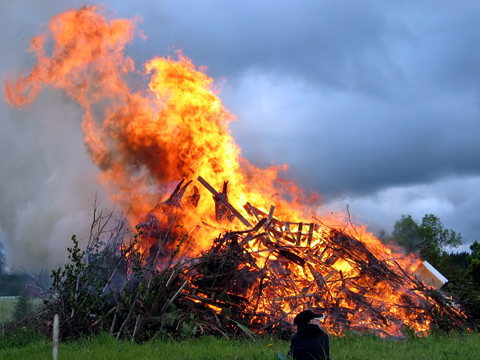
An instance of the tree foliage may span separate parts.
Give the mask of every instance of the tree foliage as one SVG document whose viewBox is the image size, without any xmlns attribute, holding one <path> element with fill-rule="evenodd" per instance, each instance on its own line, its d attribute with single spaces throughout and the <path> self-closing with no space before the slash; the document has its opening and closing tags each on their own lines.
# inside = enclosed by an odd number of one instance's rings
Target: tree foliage
<svg viewBox="0 0 480 360">
<path fill-rule="evenodd" d="M 468 274 L 472 277 L 476 284 L 480 287 L 480 244 L 477 240 L 469 247 L 472 252 L 470 256 L 468 258 L 469 263 L 468 270 Z"/>
<path fill-rule="evenodd" d="M 462 272 L 466 272 L 469 266 L 470 261 L 469 259 L 471 255 L 466 251 L 462 251 L 464 252 L 460 252 L 450 253 L 449 256 L 450 260 L 452 264 L 453 265 L 459 268 Z"/>
<path fill-rule="evenodd" d="M 394 242 L 399 245 L 403 247 L 410 252 L 414 252 L 418 250 L 421 242 L 421 238 L 419 232 L 419 225 L 413 219 L 411 215 L 402 215 L 401 219 L 396 222 L 394 226 L 394 230 L 392 236 Z"/>
<path fill-rule="evenodd" d="M 480 244 L 476 240 L 470 247 L 471 253 L 466 255 L 460 266 L 454 263 L 455 257 L 448 257 L 452 270 L 449 275 L 449 282 L 446 287 L 449 292 L 455 296 L 455 300 L 462 308 L 465 312 L 474 328 L 480 328 Z M 466 266 L 464 263 L 466 260 Z"/>
<path fill-rule="evenodd" d="M 31 310 L 31 303 L 29 297 L 27 296 L 26 291 L 23 291 L 21 295 L 19 297 L 15 305 L 14 314 L 14 319 L 16 320 L 20 320 L 27 316 Z"/>
<path fill-rule="evenodd" d="M 417 253 L 422 260 L 426 260 L 438 270 L 449 280 L 444 289 L 450 293 L 469 319 L 471 327 L 478 328 L 480 321 L 480 243 L 476 241 L 470 246 L 471 254 L 465 252 L 452 254 L 446 251 L 457 247 L 462 243 L 461 234 L 453 230 L 445 228 L 439 217 L 433 214 L 426 214 L 419 225 L 410 215 L 403 215 L 395 224 L 392 238 L 395 243 L 402 246 L 408 251 Z"/>
<path fill-rule="evenodd" d="M 421 223 L 418 228 L 418 233 L 421 239 L 420 250 L 420 255 L 422 259 L 426 260 L 434 266 L 436 267 L 440 267 L 442 259 L 447 248 L 451 249 L 457 247 L 462 244 L 462 238 L 460 233 L 457 234 L 454 230 L 444 228 L 440 218 L 432 214 L 426 214 L 423 218 Z"/>
<path fill-rule="evenodd" d="M 382 243 L 387 244 L 391 243 L 393 241 L 392 238 L 392 237 L 386 230 L 382 229 L 376 233 L 376 236 Z"/>
<path fill-rule="evenodd" d="M 419 224 L 413 219 L 411 215 L 403 215 L 395 224 L 392 238 L 395 243 L 403 247 L 408 251 L 418 253 L 422 259 L 427 261 L 436 267 L 441 267 L 442 259 L 446 256 L 445 252 L 447 248 L 455 248 L 462 244 L 461 238 L 461 234 L 449 229 L 445 229 L 439 217 L 433 214 L 426 214 L 423 218 L 421 223 Z"/>
</svg>

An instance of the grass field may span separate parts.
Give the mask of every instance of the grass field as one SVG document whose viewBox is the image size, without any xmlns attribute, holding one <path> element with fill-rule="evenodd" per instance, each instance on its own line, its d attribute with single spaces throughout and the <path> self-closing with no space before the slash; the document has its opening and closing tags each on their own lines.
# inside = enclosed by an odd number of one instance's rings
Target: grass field
<svg viewBox="0 0 480 360">
<path fill-rule="evenodd" d="M 134 344 L 129 342 L 117 341 L 105 335 L 100 335 L 89 340 L 84 340 L 60 344 L 59 359 L 86 359 L 90 360 L 123 359 L 156 359 L 209 360 L 215 359 L 258 360 L 278 359 L 278 353 L 287 353 L 289 345 L 288 341 L 273 339 L 261 339 L 256 342 L 241 340 L 231 341 L 209 337 L 174 342 L 157 340 L 142 344 Z M 400 341 L 383 340 L 372 336 L 349 335 L 341 338 L 331 337 L 331 355 L 333 360 L 370 360 L 374 359 L 383 360 L 449 359 L 476 360 L 480 358 L 480 334 L 470 334 L 436 335 L 425 338 L 412 338 Z M 21 329 L 16 335 L 0 339 L 0 359 L 23 359 L 27 360 L 48 359 L 52 358 L 51 342 L 42 338 L 28 329 Z"/>
<path fill-rule="evenodd" d="M 15 312 L 15 306 L 18 300 L 5 300 L 0 298 L 0 325 L 1 325 L 13 320 L 14 310 Z M 41 304 L 42 300 L 39 298 L 31 298 L 29 301 L 29 305 L 33 308 Z"/>
<path fill-rule="evenodd" d="M 0 300 L 0 324 L 3 324 L 12 320 L 14 310 L 15 306 L 17 300 Z"/>
</svg>

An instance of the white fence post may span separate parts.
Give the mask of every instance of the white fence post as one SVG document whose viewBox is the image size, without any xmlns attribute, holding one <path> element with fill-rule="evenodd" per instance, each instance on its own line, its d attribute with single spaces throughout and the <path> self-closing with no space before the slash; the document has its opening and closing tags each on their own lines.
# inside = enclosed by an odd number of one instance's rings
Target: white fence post
<svg viewBox="0 0 480 360">
<path fill-rule="evenodd" d="M 58 358 L 59 337 L 59 315 L 57 314 L 54 315 L 53 330 L 53 347 L 52 351 L 53 355 L 53 360 L 57 360 Z"/>
</svg>

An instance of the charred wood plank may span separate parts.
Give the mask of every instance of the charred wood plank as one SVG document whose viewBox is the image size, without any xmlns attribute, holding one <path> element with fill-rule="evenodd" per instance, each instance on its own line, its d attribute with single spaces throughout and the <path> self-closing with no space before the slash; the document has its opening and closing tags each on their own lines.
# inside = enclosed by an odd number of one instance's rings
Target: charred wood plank
<svg viewBox="0 0 480 360">
<path fill-rule="evenodd" d="M 285 261 L 287 260 L 282 260 L 276 259 L 278 260 L 269 260 L 268 264 L 270 265 L 270 269 L 275 271 L 275 272 L 281 276 L 287 276 L 291 274 L 292 272 L 284 267 L 282 266 L 281 262 Z"/>
<path fill-rule="evenodd" d="M 295 237 L 292 232 L 290 228 L 290 222 L 284 222 L 285 228 L 288 233 L 293 241 L 294 238 L 295 240 Z"/>
<path fill-rule="evenodd" d="M 315 229 L 314 223 L 310 223 L 309 226 L 310 226 L 309 229 L 308 237 L 307 242 L 307 246 L 310 247 L 311 245 L 313 235 L 314 227 Z"/>
<path fill-rule="evenodd" d="M 197 186 L 193 186 L 193 194 L 187 197 L 187 200 L 190 205 L 196 208 L 200 199 L 200 194 Z"/>
<path fill-rule="evenodd" d="M 186 293 L 181 293 L 181 295 L 179 296 L 189 299 L 200 301 L 200 303 L 213 305 L 222 308 L 226 308 L 242 310 L 246 307 L 238 304 L 225 301 L 221 301 L 217 299 L 216 300 L 212 300 L 212 299 Z"/>
<path fill-rule="evenodd" d="M 262 236 L 266 235 L 266 233 L 258 234 L 253 234 L 255 233 L 259 230 L 267 223 L 267 219 L 263 217 L 255 226 L 255 227 L 250 230 L 245 231 L 241 232 L 231 232 L 234 233 L 243 234 L 247 234 L 242 241 L 240 241 L 239 245 L 241 245 L 241 246 L 258 237 L 258 235 Z"/>
<path fill-rule="evenodd" d="M 182 188 L 182 185 L 185 179 L 182 179 L 177 185 L 175 189 L 167 200 L 156 206 L 155 206 L 154 210 L 160 206 L 164 204 L 170 206 L 178 207 L 182 208 L 180 203 L 183 196 L 187 187 L 189 186 L 192 181 L 188 181 Z"/>
<path fill-rule="evenodd" d="M 300 246 L 300 242 L 302 233 L 303 224 L 301 221 L 298 226 L 298 230 L 296 240 L 296 245 L 299 246 Z"/>
<path fill-rule="evenodd" d="M 302 258 L 299 256 L 287 250 L 278 250 L 279 255 L 285 258 L 290 260 L 295 263 L 303 267 L 305 265 L 306 261 Z"/>
<path fill-rule="evenodd" d="M 198 180 L 198 181 L 217 198 L 224 203 L 227 207 L 244 225 L 248 227 L 252 227 L 252 225 L 231 205 L 225 197 L 225 196 L 219 193 L 205 180 L 200 176 L 199 175 Z"/>
<path fill-rule="evenodd" d="M 240 246 L 244 246 L 247 243 L 253 240 L 268 236 L 267 235 L 267 233 L 261 233 L 253 235 L 253 233 L 249 233 L 239 244 Z"/>
<path fill-rule="evenodd" d="M 326 285 L 325 280 L 321 274 L 320 272 L 316 271 L 310 263 L 307 263 L 307 265 L 311 273 L 314 278 L 315 282 L 316 282 L 319 289 L 323 289 L 325 286 Z"/>
<path fill-rule="evenodd" d="M 284 227 L 284 223 L 273 217 L 273 212 L 274 208 L 273 206 L 273 210 L 271 206 L 269 213 L 269 214 L 268 214 L 261 210 L 248 203 L 246 204 L 250 205 L 247 207 L 250 208 L 255 212 L 258 217 L 265 217 L 269 218 L 269 222 L 268 227 L 272 226 L 272 225 L 279 229 L 281 229 Z M 270 220 L 269 215 L 271 212 L 272 216 Z"/>
<path fill-rule="evenodd" d="M 213 197 L 215 204 L 215 212 L 216 220 L 219 221 L 226 220 L 231 221 L 235 218 L 233 214 L 224 202 L 214 195 Z M 221 193 L 220 192 L 228 203 L 228 195 L 227 193 L 228 181 L 224 181 Z"/>
<path fill-rule="evenodd" d="M 270 208 L 268 215 L 268 221 L 271 221 L 273 219 L 273 215 L 275 208 L 276 207 L 272 205 Z"/>
<path fill-rule="evenodd" d="M 248 213 L 256 218 L 257 221 L 261 220 L 255 209 L 248 201 L 244 206 L 244 208 L 247 212 Z"/>
</svg>

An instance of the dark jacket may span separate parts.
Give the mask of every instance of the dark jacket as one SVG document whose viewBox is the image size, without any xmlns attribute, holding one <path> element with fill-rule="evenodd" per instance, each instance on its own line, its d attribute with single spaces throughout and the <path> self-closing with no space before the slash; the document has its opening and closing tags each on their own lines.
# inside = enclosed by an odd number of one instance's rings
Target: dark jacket
<svg viewBox="0 0 480 360">
<path fill-rule="evenodd" d="M 292 356 L 294 360 L 330 360 L 329 340 L 328 335 L 315 324 L 306 324 L 298 327 L 298 332 L 292 336 L 289 354 Z"/>
</svg>

